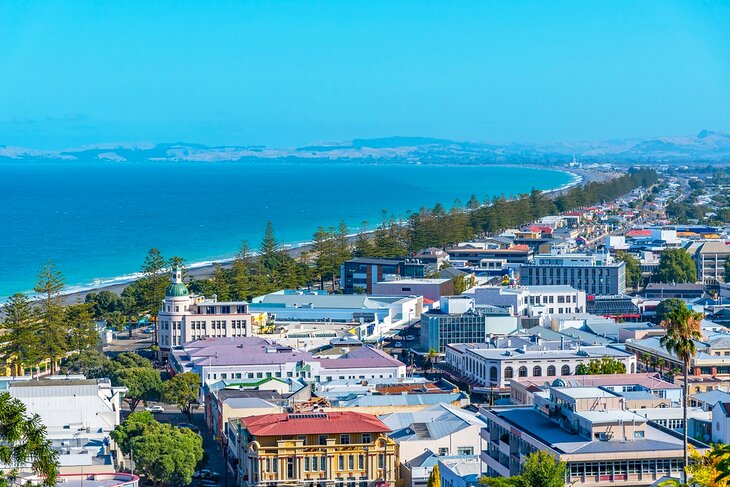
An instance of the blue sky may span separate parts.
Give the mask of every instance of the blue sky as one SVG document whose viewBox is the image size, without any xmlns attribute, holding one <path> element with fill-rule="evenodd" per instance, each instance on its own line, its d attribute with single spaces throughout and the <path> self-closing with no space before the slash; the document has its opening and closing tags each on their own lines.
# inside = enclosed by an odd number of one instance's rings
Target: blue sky
<svg viewBox="0 0 730 487">
<path fill-rule="evenodd" d="M 704 128 L 730 131 L 730 3 L 710 1 L 476 1 L 231 1 L 76 1 L 0 2 L 0 144 L 56 148 L 108 142 L 195 142 L 211 144 L 290 146 L 363 137 L 417 135 L 490 142 L 594 140 L 625 137 L 693 134 Z"/>
</svg>

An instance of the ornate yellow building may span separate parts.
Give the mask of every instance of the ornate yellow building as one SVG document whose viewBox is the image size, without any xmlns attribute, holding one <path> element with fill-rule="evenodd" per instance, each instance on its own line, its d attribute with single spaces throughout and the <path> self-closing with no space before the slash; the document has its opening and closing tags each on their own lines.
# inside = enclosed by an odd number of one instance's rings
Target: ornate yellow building
<svg viewBox="0 0 730 487">
<path fill-rule="evenodd" d="M 315 412 L 272 414 L 230 420 L 228 425 L 229 451 L 235 452 L 238 474 L 238 485 L 245 487 L 293 486 L 316 487 L 380 487 L 395 486 L 398 466 L 397 444 L 385 435 L 391 430 L 374 415 L 345 411 L 341 412 Z"/>
</svg>

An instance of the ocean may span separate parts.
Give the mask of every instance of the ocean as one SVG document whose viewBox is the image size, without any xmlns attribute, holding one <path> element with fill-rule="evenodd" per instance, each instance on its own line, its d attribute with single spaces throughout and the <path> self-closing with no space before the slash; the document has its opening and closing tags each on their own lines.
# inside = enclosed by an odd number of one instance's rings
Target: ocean
<svg viewBox="0 0 730 487">
<path fill-rule="evenodd" d="M 50 259 L 62 271 L 71 290 L 118 282 L 137 272 L 149 247 L 158 247 L 165 256 L 182 255 L 190 264 L 232 257 L 244 239 L 257 248 L 267 221 L 272 221 L 277 238 L 283 243 L 294 244 L 309 240 L 318 226 L 335 226 L 344 219 L 352 229 L 377 227 L 382 218 L 382 210 L 399 217 L 439 202 L 450 208 L 458 198 L 465 205 L 473 193 L 481 200 L 496 195 L 514 195 L 535 189 L 554 189 L 570 183 L 573 177 L 566 172 L 520 167 L 444 165 L 333 163 L 231 162 L 92 162 L 26 160 L 0 161 L 0 301 L 15 292 L 30 291 L 41 266 Z"/>
</svg>

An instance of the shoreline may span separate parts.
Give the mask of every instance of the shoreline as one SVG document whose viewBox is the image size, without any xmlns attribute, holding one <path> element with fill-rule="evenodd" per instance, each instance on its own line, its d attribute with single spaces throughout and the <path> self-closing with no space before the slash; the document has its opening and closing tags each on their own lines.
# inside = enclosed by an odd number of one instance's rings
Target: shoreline
<svg viewBox="0 0 730 487">
<path fill-rule="evenodd" d="M 66 288 L 62 294 L 63 304 L 72 304 L 84 301 L 86 295 L 106 290 L 119 294 L 129 285 L 137 280 L 143 275 L 139 271 L 130 274 L 95 280 L 88 283 L 71 285 Z M 584 184 L 589 182 L 607 179 L 610 175 L 571 168 L 546 167 L 534 164 L 523 165 L 511 164 L 498 164 L 504 167 L 517 167 L 559 171 L 570 175 L 571 180 L 559 187 L 541 191 L 547 195 L 557 195 L 575 186 Z M 196 278 L 205 278 L 211 275 L 217 265 L 227 266 L 236 258 L 232 255 L 228 257 L 192 262 L 186 266 L 188 276 Z M 308 250 L 311 246 L 311 240 L 300 241 L 281 244 L 282 250 L 295 257 Z M 355 232 L 348 236 L 351 240 L 355 239 L 360 232 Z M 369 230 L 365 233 L 371 233 L 375 230 Z"/>
</svg>

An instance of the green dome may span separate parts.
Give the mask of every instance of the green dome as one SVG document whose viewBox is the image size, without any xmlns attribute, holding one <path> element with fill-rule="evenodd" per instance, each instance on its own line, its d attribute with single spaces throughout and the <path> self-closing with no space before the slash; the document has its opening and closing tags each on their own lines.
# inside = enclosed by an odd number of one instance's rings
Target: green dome
<svg viewBox="0 0 730 487">
<path fill-rule="evenodd" d="M 188 296 L 189 292 L 185 284 L 180 282 L 176 283 L 174 282 L 169 284 L 167 288 L 165 293 L 166 297 L 181 297 Z"/>
</svg>

